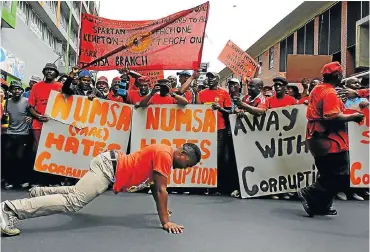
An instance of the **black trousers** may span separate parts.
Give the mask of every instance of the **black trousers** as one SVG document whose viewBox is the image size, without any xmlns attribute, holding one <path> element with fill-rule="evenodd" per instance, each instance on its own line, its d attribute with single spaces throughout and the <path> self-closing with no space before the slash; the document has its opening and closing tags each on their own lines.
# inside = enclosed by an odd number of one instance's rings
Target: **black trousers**
<svg viewBox="0 0 370 252">
<path fill-rule="evenodd" d="M 29 135 L 4 134 L 1 139 L 2 143 L 2 166 L 2 176 L 7 183 L 15 185 L 20 185 L 21 183 L 28 182 L 30 178 L 31 169 L 32 169 L 27 159 L 27 155 L 26 151 Z"/>
<path fill-rule="evenodd" d="M 346 190 L 349 188 L 349 159 L 348 152 L 342 152 L 338 153 L 331 153 L 324 156 L 315 157 L 315 164 L 320 174 L 316 182 L 312 185 L 308 187 L 302 189 L 302 192 L 307 199 L 310 206 L 316 211 L 327 210 L 332 204 L 334 198 L 338 192 Z"/>
</svg>

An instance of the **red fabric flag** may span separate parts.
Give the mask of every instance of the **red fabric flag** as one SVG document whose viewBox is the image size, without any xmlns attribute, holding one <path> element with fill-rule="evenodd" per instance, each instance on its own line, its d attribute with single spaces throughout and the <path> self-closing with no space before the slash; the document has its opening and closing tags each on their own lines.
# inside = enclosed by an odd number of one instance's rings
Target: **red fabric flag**
<svg viewBox="0 0 370 252">
<path fill-rule="evenodd" d="M 90 70 L 108 70 L 119 69 L 127 65 L 133 70 L 169 70 L 198 69 L 201 61 L 203 43 L 209 8 L 209 1 L 199 6 L 173 14 L 164 18 L 156 20 L 136 21 L 119 21 L 107 19 L 85 13 L 82 16 L 79 63 L 81 67 L 109 53 L 123 45 L 128 45 L 128 47 L 113 55 L 103 59 L 96 63 L 86 68 Z M 134 40 L 143 37 L 137 44 L 131 45 Z"/>
</svg>

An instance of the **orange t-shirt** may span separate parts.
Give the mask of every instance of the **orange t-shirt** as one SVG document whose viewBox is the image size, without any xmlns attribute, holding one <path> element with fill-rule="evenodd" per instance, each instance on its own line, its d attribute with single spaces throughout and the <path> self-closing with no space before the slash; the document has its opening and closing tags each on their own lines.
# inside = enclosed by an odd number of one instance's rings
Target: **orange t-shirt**
<svg viewBox="0 0 370 252">
<path fill-rule="evenodd" d="M 326 120 L 324 122 L 323 119 L 328 119 L 335 118 L 340 113 L 345 112 L 345 107 L 342 101 L 337 96 L 335 88 L 331 85 L 323 82 L 321 85 L 317 85 L 312 91 L 309 97 L 309 102 L 307 108 L 306 116 L 308 120 L 306 134 L 306 139 L 310 140 L 308 142 L 311 153 L 315 156 L 322 156 L 331 153 L 336 153 L 350 150 L 349 149 L 348 142 L 348 135 L 346 131 L 346 124 L 342 122 Z"/>
<path fill-rule="evenodd" d="M 29 100 L 28 101 L 29 105 L 35 109 L 39 114 L 44 115 L 47 105 L 48 100 L 51 90 L 60 91 L 63 85 L 62 83 L 58 82 L 49 83 L 45 83 L 43 80 L 42 82 L 36 83 L 32 88 L 30 92 Z M 41 122 L 37 120 L 33 120 L 32 127 L 34 129 L 42 129 L 42 122 Z"/>
<path fill-rule="evenodd" d="M 164 104 L 177 104 L 177 100 L 169 95 L 162 97 L 164 96 L 160 96 L 160 94 L 156 93 L 151 98 L 148 103 L 148 105 L 155 104 L 159 105 Z"/>
<path fill-rule="evenodd" d="M 130 90 L 129 92 L 128 90 L 127 102 L 128 104 L 132 104 L 134 105 L 140 102 L 141 102 L 141 100 L 146 96 L 141 96 L 139 90 Z"/>
<path fill-rule="evenodd" d="M 276 95 L 267 99 L 267 105 L 269 109 L 280 108 L 280 107 L 284 107 L 292 105 L 296 105 L 297 104 L 297 100 L 294 98 L 288 95 L 284 95 L 284 97 L 280 99 L 277 98 Z"/>
<path fill-rule="evenodd" d="M 152 182 L 153 170 L 161 174 L 167 178 L 170 174 L 173 162 L 174 149 L 168 145 L 158 144 L 153 144 L 133 153 L 127 155 L 122 152 L 119 152 L 118 162 L 116 167 L 115 182 L 112 189 L 117 193 L 122 191 L 126 191 L 133 187 L 140 187 L 143 183 L 148 184 Z"/>
<path fill-rule="evenodd" d="M 211 104 L 215 102 L 216 102 L 223 108 L 230 108 L 232 107 L 232 103 L 228 92 L 222 89 L 218 88 L 219 89 L 215 90 L 206 89 L 199 92 L 199 98 L 201 103 L 206 104 Z M 226 124 L 223 116 L 221 112 L 217 111 L 218 119 L 218 130 L 221 130 L 226 128 Z"/>
<path fill-rule="evenodd" d="M 118 95 L 119 96 L 114 96 L 113 91 L 111 91 L 107 94 L 109 95 L 107 96 L 110 101 L 121 102 L 123 103 L 124 102 L 123 97 Z"/>
<path fill-rule="evenodd" d="M 309 96 L 306 96 L 302 98 L 298 101 L 298 104 L 303 104 L 307 101 L 309 100 Z"/>
</svg>

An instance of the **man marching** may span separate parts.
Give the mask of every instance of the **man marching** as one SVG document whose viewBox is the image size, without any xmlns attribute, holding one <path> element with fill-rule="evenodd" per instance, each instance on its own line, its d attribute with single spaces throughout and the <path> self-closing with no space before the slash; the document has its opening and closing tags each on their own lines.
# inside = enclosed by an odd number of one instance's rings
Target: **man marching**
<svg viewBox="0 0 370 252">
<path fill-rule="evenodd" d="M 170 174 L 171 168 L 182 169 L 195 166 L 201 160 L 201 151 L 197 145 L 190 143 L 186 143 L 182 147 L 175 149 L 167 145 L 157 144 L 150 145 L 136 152 L 127 155 L 120 151 L 113 150 L 101 153 L 91 161 L 89 171 L 79 180 L 75 186 L 45 187 L 35 187 L 30 190 L 30 198 L 19 199 L 10 201 L 1 202 L 1 233 L 10 236 L 20 235 L 20 230 L 14 226 L 17 221 L 36 217 L 68 212 L 75 212 L 80 210 L 94 199 L 107 190 L 108 186 L 113 183 L 113 192 L 117 193 L 145 187 L 144 184 L 150 184 L 160 220 L 163 228 L 170 233 L 178 234 L 183 232 L 184 227 L 169 221 L 169 215 L 167 207 L 168 196 L 167 195 L 167 179 Z"/>
</svg>

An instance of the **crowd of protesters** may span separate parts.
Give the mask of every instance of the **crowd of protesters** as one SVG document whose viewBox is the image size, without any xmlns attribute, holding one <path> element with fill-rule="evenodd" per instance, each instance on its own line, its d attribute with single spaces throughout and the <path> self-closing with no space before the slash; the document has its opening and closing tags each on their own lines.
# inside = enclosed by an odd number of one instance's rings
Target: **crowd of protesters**
<svg viewBox="0 0 370 252">
<path fill-rule="evenodd" d="M 108 79 L 103 75 L 95 81 L 90 71 L 74 68 L 68 75 L 60 74 L 55 64 L 47 63 L 42 71 L 43 77 L 32 76 L 26 89 L 17 81 L 13 81 L 9 84 L 3 83 L 0 91 L 2 136 L 1 141 L 1 157 L 2 187 L 6 189 L 19 188 L 27 188 L 37 185 L 68 185 L 76 182 L 72 179 L 33 171 L 33 166 L 40 138 L 43 123 L 48 121 L 48 117 L 44 115 L 51 90 L 59 91 L 67 95 L 77 95 L 86 96 L 90 99 L 98 98 L 131 104 L 136 108 L 148 106 L 152 104 L 177 104 L 185 106 L 191 104 L 210 104 L 214 110 L 218 111 L 217 139 L 218 147 L 218 187 L 211 190 L 175 188 L 171 189 L 171 193 L 183 193 L 230 194 L 234 197 L 240 197 L 234 149 L 228 117 L 231 113 L 244 117 L 246 112 L 257 116 L 266 112 L 266 110 L 299 104 L 309 104 L 309 95 L 317 85 L 325 89 L 325 80 L 317 78 L 311 80 L 303 79 L 301 83 L 304 92 L 300 92 L 297 84 L 289 84 L 284 77 L 275 77 L 271 83 L 264 83 L 260 78 L 254 78 L 243 84 L 235 78 L 228 80 L 226 88 L 220 87 L 220 77 L 218 73 L 208 72 L 206 80 L 198 84 L 199 72 L 195 71 L 191 73 L 185 70 L 177 73 L 178 76 L 170 76 L 153 84 L 149 78 L 127 68 L 121 70 L 109 85 Z M 346 108 L 363 108 L 369 105 L 369 86 L 368 79 L 350 78 L 343 82 L 341 77 L 335 88 L 336 94 Z M 337 198 L 344 200 L 350 197 L 356 200 L 363 200 L 368 197 L 368 191 L 361 189 L 352 190 L 348 184 L 348 188 L 338 193 Z M 271 197 L 275 199 L 291 199 L 296 194 L 280 194 Z M 329 67 L 323 75 L 327 76 L 338 70 Z M 243 86 L 247 84 L 247 95 L 242 94 Z"/>
</svg>

